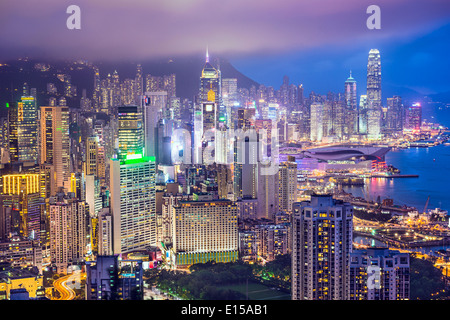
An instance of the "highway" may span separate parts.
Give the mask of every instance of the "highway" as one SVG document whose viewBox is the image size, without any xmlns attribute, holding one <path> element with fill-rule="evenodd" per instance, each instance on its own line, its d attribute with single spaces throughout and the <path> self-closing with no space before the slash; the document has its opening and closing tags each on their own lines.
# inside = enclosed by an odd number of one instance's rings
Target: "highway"
<svg viewBox="0 0 450 320">
<path fill-rule="evenodd" d="M 76 294 L 73 288 L 76 288 L 78 281 L 78 285 L 81 285 L 81 280 L 86 277 L 84 273 L 74 273 L 76 274 L 71 274 L 61 277 L 54 281 L 53 285 L 56 290 L 60 293 L 60 297 L 58 298 L 53 297 L 52 300 L 72 300 L 76 298 Z"/>
</svg>

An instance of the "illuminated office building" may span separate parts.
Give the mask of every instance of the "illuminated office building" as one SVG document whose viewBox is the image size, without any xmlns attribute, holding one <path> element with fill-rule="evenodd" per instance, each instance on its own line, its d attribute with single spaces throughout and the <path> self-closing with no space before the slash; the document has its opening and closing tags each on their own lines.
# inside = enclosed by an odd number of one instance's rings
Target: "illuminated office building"
<svg viewBox="0 0 450 320">
<path fill-rule="evenodd" d="M 348 298 L 349 276 L 349 263 L 352 246 L 352 230 L 353 206 L 347 203 L 333 199 L 331 195 L 321 195 L 313 194 L 310 201 L 304 201 L 294 204 L 292 226 L 292 300 L 344 300 Z"/>
<path fill-rule="evenodd" d="M 143 284 L 143 269 L 141 260 L 120 260 L 118 255 L 103 255 L 97 257 L 96 261 L 91 261 L 86 264 L 86 275 L 85 300 L 142 300 L 144 287 Z"/>
<path fill-rule="evenodd" d="M 172 235 L 173 239 L 172 258 L 173 263 L 178 266 L 200 263 L 204 263 L 209 261 L 224 262 L 232 262 L 238 260 L 238 237 L 237 214 L 237 208 L 233 201 L 222 199 L 224 200 L 206 201 L 185 201 L 181 200 L 172 206 Z"/>
<path fill-rule="evenodd" d="M 18 236 L 13 237 L 7 241 L 0 242 L 0 263 L 7 263 L 13 267 L 21 267 L 23 268 L 36 266 L 40 271 L 42 267 L 42 247 L 38 241 L 30 240 L 21 240 Z"/>
<path fill-rule="evenodd" d="M 258 137 L 255 129 L 250 129 L 248 130 L 238 130 L 235 137 L 234 146 L 234 162 L 233 166 L 234 190 L 234 199 L 248 197 L 253 199 L 258 197 Z"/>
<path fill-rule="evenodd" d="M 312 141 L 316 141 L 320 142 L 322 140 L 323 136 L 323 104 L 319 104 L 315 103 L 311 105 L 311 112 L 310 133 L 310 140 Z"/>
<path fill-rule="evenodd" d="M 23 239 L 40 240 L 41 216 L 41 205 L 39 175 L 38 173 L 23 173 L 21 174 L 13 173 L 11 174 L 3 174 L 1 178 L 2 188 L 0 197 L 2 210 L 2 223 L 5 228 L 4 232 L 10 234 L 11 236 L 15 235 L 19 236 Z"/>
<path fill-rule="evenodd" d="M 118 107 L 118 139 L 119 143 L 118 156 L 118 160 L 124 160 L 133 157 L 142 157 L 144 150 L 144 131 L 142 119 L 142 114 L 138 107 L 139 106 L 122 106 Z"/>
<path fill-rule="evenodd" d="M 258 218 L 262 218 L 272 220 L 279 210 L 279 197 L 278 193 L 279 189 L 279 176 L 278 172 L 265 172 L 272 170 L 268 170 L 268 165 L 258 162 L 257 170 L 258 174 L 257 179 L 257 200 L 258 198 L 257 214 Z"/>
<path fill-rule="evenodd" d="M 348 136 L 358 132 L 358 115 L 357 94 L 357 90 L 356 92 L 357 87 L 356 80 L 352 76 L 351 71 L 349 77 L 345 83 L 345 91 L 346 113 L 346 122 L 345 120 Z"/>
<path fill-rule="evenodd" d="M 31 96 L 22 96 L 19 101 L 11 105 L 8 111 L 9 117 L 9 122 L 10 130 L 9 134 L 10 146 L 10 162 L 23 162 L 27 161 L 38 162 L 38 114 L 35 97 Z"/>
<path fill-rule="evenodd" d="M 144 156 L 144 132 L 141 120 L 141 114 L 137 106 L 119 107 L 119 143 L 118 158 L 110 158 L 110 186 L 111 212 L 113 219 L 113 254 L 119 254 L 156 245 L 157 232 L 156 228 L 155 177 L 156 171 L 155 157 Z"/>
<path fill-rule="evenodd" d="M 268 261 L 274 261 L 277 255 L 283 255 L 288 253 L 289 243 L 289 227 L 286 225 L 280 225 L 269 224 L 265 225 L 258 225 L 252 229 L 257 232 L 257 248 L 258 256 L 262 257 Z"/>
<path fill-rule="evenodd" d="M 155 165 L 154 158 L 142 157 L 141 158 L 128 160 L 111 159 L 110 165 L 111 175 L 110 173 L 111 206 L 113 218 L 114 249 L 114 253 L 117 254 L 139 249 L 143 249 L 156 244 L 156 227 L 155 204 Z"/>
<path fill-rule="evenodd" d="M 279 209 L 285 212 L 292 212 L 292 208 L 293 204 L 297 201 L 297 163 L 295 162 L 295 158 L 290 157 L 287 161 L 280 164 L 278 173 L 279 175 L 279 190 L 278 194 L 279 198 Z"/>
<path fill-rule="evenodd" d="M 381 63 L 380 54 L 379 50 L 375 49 L 371 49 L 369 53 L 367 69 L 367 96 L 368 110 L 367 114 L 368 124 L 367 132 L 370 139 L 379 139 L 381 131 L 382 101 L 381 90 Z"/>
<path fill-rule="evenodd" d="M 59 106 L 41 106 L 40 135 L 40 163 L 45 164 L 52 165 L 53 167 L 55 177 L 54 184 L 55 182 L 54 190 L 62 187 L 67 193 L 70 189 L 70 148 L 69 125 L 69 108 L 61 103 Z"/>
<path fill-rule="evenodd" d="M 222 100 L 226 115 L 227 115 L 226 120 L 226 124 L 228 128 L 234 128 L 234 122 L 232 118 L 233 113 L 235 106 L 236 108 L 239 104 L 238 90 L 237 83 L 237 78 L 223 78 L 222 81 L 222 87 L 221 92 L 222 96 Z"/>
<path fill-rule="evenodd" d="M 404 122 L 404 112 L 403 107 L 402 100 L 400 96 L 394 96 L 391 98 L 387 98 L 387 121 L 386 125 L 388 129 L 390 129 L 394 131 L 401 131 L 403 130 Z"/>
<path fill-rule="evenodd" d="M 200 87 L 199 92 L 198 103 L 201 104 L 207 102 L 213 102 L 220 107 L 222 104 L 222 96 L 221 91 L 222 87 L 221 80 L 221 72 L 217 69 L 212 66 L 209 60 L 209 54 L 207 50 L 206 54 L 206 58 L 204 67 L 203 67 L 200 79 Z M 212 101 L 210 90 L 214 93 Z"/>
<path fill-rule="evenodd" d="M 168 104 L 168 95 L 166 91 L 147 91 L 145 95 L 141 97 L 140 102 L 143 114 L 144 128 L 144 137 L 145 155 L 155 157 L 157 153 L 158 142 L 156 138 L 157 136 L 156 134 L 159 120 L 162 119 Z"/>
<path fill-rule="evenodd" d="M 406 108 L 405 113 L 406 111 L 405 124 L 405 128 L 417 131 L 419 131 L 421 127 L 422 121 L 422 108 L 420 103 L 415 103 L 410 106 Z"/>
<path fill-rule="evenodd" d="M 222 97 L 224 106 L 230 107 L 234 107 L 237 103 L 238 99 L 237 78 L 225 78 L 223 79 L 222 80 Z"/>
<path fill-rule="evenodd" d="M 87 251 L 86 203 L 82 201 L 59 194 L 50 204 L 49 208 L 50 214 L 50 254 L 51 262 L 58 272 L 66 273 L 68 267 L 74 263 L 83 262 Z"/>
<path fill-rule="evenodd" d="M 85 175 L 93 175 L 98 177 L 99 161 L 99 146 L 98 141 L 99 141 L 98 137 L 94 136 L 87 138 L 85 147 L 86 149 L 85 156 L 86 154 L 85 171 Z"/>
<path fill-rule="evenodd" d="M 367 116 L 368 108 L 367 95 L 362 95 L 360 96 L 358 120 L 359 124 L 359 134 L 367 134 L 368 122 Z"/>
<path fill-rule="evenodd" d="M 113 218 L 110 212 L 109 213 L 109 208 L 102 208 L 98 216 L 98 255 L 111 255 L 113 252 L 113 226 L 112 224 Z"/>
</svg>

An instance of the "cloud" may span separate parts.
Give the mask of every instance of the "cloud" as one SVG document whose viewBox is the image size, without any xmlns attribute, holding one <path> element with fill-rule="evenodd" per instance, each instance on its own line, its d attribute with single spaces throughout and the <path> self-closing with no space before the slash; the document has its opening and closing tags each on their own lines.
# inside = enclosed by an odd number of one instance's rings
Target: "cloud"
<svg viewBox="0 0 450 320">
<path fill-rule="evenodd" d="M 19 55 L 71 58 L 81 57 L 89 59 L 109 58 L 114 59 L 126 58 L 135 59 L 191 54 L 202 52 L 207 45 L 212 53 L 241 55 L 262 54 L 272 54 L 294 50 L 310 49 L 326 45 L 343 46 L 372 39 L 400 39 L 416 35 L 436 27 L 449 17 L 450 3 L 446 0 L 423 1 L 419 0 L 401 0 L 397 1 L 381 0 L 376 1 L 381 8 L 382 30 L 370 30 L 366 29 L 367 7 L 373 3 L 366 0 L 285 0 L 281 1 L 269 0 L 212 0 L 132 0 L 128 1 L 108 0 L 45 0 L 39 1 L 17 0 L 0 3 L 0 58 L 10 58 Z M 81 9 L 81 30 L 67 30 L 66 25 L 66 7 L 76 3 Z"/>
</svg>

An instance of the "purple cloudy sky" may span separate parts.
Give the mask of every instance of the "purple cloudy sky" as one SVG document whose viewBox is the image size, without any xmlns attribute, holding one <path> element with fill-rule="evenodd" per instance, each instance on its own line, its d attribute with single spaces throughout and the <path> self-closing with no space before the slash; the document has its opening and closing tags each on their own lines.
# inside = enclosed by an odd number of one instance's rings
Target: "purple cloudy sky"
<svg viewBox="0 0 450 320">
<path fill-rule="evenodd" d="M 329 0 L 222 0 L 120 0 L 39 0 L 17 0 L 13 1 L 2 1 L 0 5 L 0 29 L 1 57 L 20 55 L 48 55 L 57 57 L 116 58 L 139 58 L 196 53 L 204 50 L 206 45 L 217 54 L 248 54 L 273 53 L 318 47 L 325 44 L 342 46 L 383 38 L 402 40 L 425 33 L 446 22 L 450 12 L 450 2 L 446 0 L 374 0 L 347 0 L 343 1 Z M 366 26 L 366 8 L 372 4 L 380 5 L 382 15 L 382 30 L 368 30 Z M 68 16 L 66 9 L 71 3 L 81 7 L 81 30 L 68 30 L 65 23 Z"/>
<path fill-rule="evenodd" d="M 14 58 L 18 56 L 99 59 L 141 59 L 203 53 L 207 45 L 213 54 L 225 56 L 241 65 L 249 58 L 259 58 L 263 65 L 275 57 L 293 53 L 333 51 L 354 48 L 356 53 L 366 58 L 369 49 L 375 44 L 406 44 L 431 33 L 450 22 L 450 1 L 446 0 L 302 0 L 128 0 L 14 0 L 0 1 L 0 59 Z M 81 8 L 81 30 L 67 30 L 66 25 L 66 8 L 73 3 Z M 369 16 L 366 12 L 367 7 L 373 3 L 381 7 L 381 30 L 367 30 L 366 21 Z M 322 70 L 327 70 L 327 64 L 332 57 L 317 61 Z M 254 72 L 253 77 L 263 76 Z"/>
</svg>

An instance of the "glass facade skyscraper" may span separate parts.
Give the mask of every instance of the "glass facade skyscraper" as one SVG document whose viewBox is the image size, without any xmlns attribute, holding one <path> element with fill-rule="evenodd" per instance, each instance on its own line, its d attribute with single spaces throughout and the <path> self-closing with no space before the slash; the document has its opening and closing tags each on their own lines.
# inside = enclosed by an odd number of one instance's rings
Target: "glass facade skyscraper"
<svg viewBox="0 0 450 320">
<path fill-rule="evenodd" d="M 144 131 L 141 112 L 137 106 L 122 106 L 118 108 L 118 124 L 119 122 L 118 137 L 119 144 L 118 157 L 120 160 L 124 160 L 128 158 L 139 157 L 143 155 L 144 147 Z"/>
<path fill-rule="evenodd" d="M 381 61 L 380 54 L 379 50 L 375 49 L 371 49 L 369 53 L 367 69 L 367 94 L 368 110 L 367 114 L 368 122 L 368 135 L 369 139 L 377 139 L 380 137 L 381 123 L 382 105 L 381 98 Z"/>
</svg>

